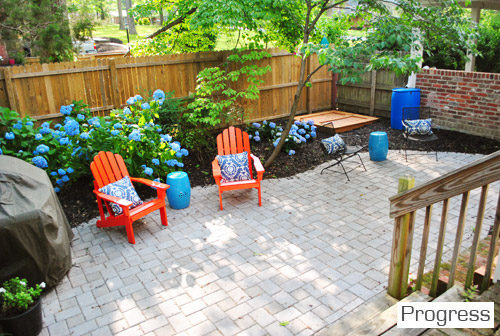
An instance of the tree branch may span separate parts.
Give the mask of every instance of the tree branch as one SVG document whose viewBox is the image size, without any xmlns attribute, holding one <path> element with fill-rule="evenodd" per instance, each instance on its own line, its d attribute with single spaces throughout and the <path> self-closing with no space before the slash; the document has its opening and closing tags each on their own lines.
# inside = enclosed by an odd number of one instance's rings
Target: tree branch
<svg viewBox="0 0 500 336">
<path fill-rule="evenodd" d="M 176 25 L 183 23 L 186 18 L 190 15 L 196 12 L 197 8 L 198 7 L 194 7 L 187 12 L 187 13 L 173 21 L 169 23 L 165 26 L 146 37 L 146 39 L 154 38 L 155 37 L 163 32 L 164 32 Z"/>
<path fill-rule="evenodd" d="M 304 83 L 305 83 L 309 82 L 312 76 L 321 69 L 324 65 L 320 65 L 308 75 L 307 76 L 305 79 Z"/>
</svg>

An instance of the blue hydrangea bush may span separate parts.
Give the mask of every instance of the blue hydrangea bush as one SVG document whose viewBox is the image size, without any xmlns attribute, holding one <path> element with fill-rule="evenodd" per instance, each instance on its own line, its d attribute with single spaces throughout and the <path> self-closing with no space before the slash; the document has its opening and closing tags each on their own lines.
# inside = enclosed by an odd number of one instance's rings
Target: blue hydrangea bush
<svg viewBox="0 0 500 336">
<path fill-rule="evenodd" d="M 52 126 L 48 121 L 35 128 L 35 120 L 29 117 L 21 118 L 17 112 L 0 107 L 1 118 L 0 123 L 0 154 L 15 156 L 46 170 L 54 183 L 56 191 L 81 175 L 90 173 L 90 161 L 100 151 L 109 151 L 122 155 L 131 176 L 144 177 L 158 181 L 165 181 L 167 173 L 183 168 L 182 158 L 190 153 L 168 134 L 163 134 L 161 126 L 157 124 L 158 110 L 165 98 L 165 94 L 160 90 L 156 90 L 151 100 L 146 101 L 139 95 L 129 98 L 125 108 L 113 110 L 109 116 L 93 116 L 91 111 L 81 101 L 59 108 L 64 117 L 63 121 Z"/>
<path fill-rule="evenodd" d="M 298 150 L 301 145 L 316 138 L 316 132 L 317 128 L 312 120 L 306 122 L 302 121 L 295 121 L 291 128 L 283 146 L 282 151 L 284 151 L 291 156 L 296 154 L 296 150 Z M 262 124 L 255 122 L 247 127 L 247 132 L 252 142 L 272 141 L 274 148 L 278 145 L 283 131 L 283 127 L 277 126 L 274 122 L 270 122 L 264 120 Z"/>
</svg>

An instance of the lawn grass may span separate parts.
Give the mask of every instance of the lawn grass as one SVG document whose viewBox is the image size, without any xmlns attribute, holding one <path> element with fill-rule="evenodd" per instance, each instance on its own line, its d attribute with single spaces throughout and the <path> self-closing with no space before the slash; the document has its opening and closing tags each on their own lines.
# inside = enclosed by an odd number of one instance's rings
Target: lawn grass
<svg viewBox="0 0 500 336">
<path fill-rule="evenodd" d="M 108 24 L 110 25 L 98 26 L 92 31 L 93 37 L 109 37 L 116 38 L 120 40 L 125 44 L 127 43 L 127 35 L 125 30 L 119 30 L 119 24 Z M 136 25 L 136 29 L 139 34 L 135 35 L 129 34 L 130 42 L 135 41 L 152 33 L 161 28 L 157 25 Z"/>
</svg>

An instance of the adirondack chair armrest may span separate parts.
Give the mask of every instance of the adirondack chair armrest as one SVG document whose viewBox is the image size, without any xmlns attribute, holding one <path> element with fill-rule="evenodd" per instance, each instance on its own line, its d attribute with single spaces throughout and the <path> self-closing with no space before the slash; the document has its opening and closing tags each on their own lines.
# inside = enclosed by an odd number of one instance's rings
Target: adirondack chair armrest
<svg viewBox="0 0 500 336">
<path fill-rule="evenodd" d="M 257 173 L 258 180 L 262 180 L 263 176 L 263 174 L 265 171 L 265 170 L 259 158 L 252 154 L 250 154 L 251 157 L 256 171 Z"/>
<path fill-rule="evenodd" d="M 108 195 L 94 190 L 94 194 L 95 193 L 97 197 L 106 201 L 112 202 L 118 204 L 120 207 L 129 209 L 128 208 L 133 205 L 133 203 L 124 199 L 123 199 L 113 196 Z"/>
<path fill-rule="evenodd" d="M 135 182 L 143 184 L 151 187 L 156 189 L 158 198 L 164 200 L 166 196 L 166 190 L 171 187 L 170 186 L 170 185 L 150 180 L 142 178 L 130 178 L 132 182 Z"/>
<path fill-rule="evenodd" d="M 222 178 L 219 164 L 217 159 L 214 159 L 212 162 L 212 164 L 213 176 L 216 182 L 216 184 L 220 184 L 220 182 Z"/>
<path fill-rule="evenodd" d="M 170 186 L 170 185 L 154 181 L 142 178 L 136 178 L 132 177 L 129 179 L 133 182 L 141 183 L 154 188 L 158 188 L 166 190 L 171 187 Z"/>
</svg>

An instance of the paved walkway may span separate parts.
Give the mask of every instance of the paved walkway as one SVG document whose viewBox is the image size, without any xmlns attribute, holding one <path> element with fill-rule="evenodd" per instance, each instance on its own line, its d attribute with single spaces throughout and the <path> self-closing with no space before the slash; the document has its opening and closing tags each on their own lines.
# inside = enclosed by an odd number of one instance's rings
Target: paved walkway
<svg viewBox="0 0 500 336">
<path fill-rule="evenodd" d="M 388 278 L 393 222 L 388 216 L 389 204 L 388 198 L 396 193 L 398 177 L 405 174 L 415 175 L 417 185 L 480 158 L 480 155 L 441 153 L 437 163 L 432 155 L 411 156 L 407 164 L 402 154 L 390 151 L 387 162 L 370 162 L 367 153 L 362 154 L 368 171 L 357 169 L 350 173 L 351 183 L 343 175 L 329 171 L 320 176 L 322 166 L 294 177 L 263 181 L 263 207 L 257 206 L 257 192 L 253 190 L 226 192 L 223 197 L 224 211 L 219 210 L 216 186 L 193 188 L 190 208 L 182 210 L 168 210 L 169 227 L 161 227 L 159 215 L 154 213 L 135 226 L 136 245 L 128 244 L 124 228 L 97 229 L 95 219 L 74 229 L 75 237 L 72 244 L 73 267 L 59 285 L 43 299 L 44 326 L 43 335 L 311 335 L 327 326 L 385 289 Z M 449 217 L 446 258 L 450 256 L 459 208 L 452 205 Z M 490 226 L 498 195 L 498 184 L 491 189 L 485 231 Z M 432 259 L 432 248 L 436 245 L 439 217 L 433 220 L 428 260 Z M 464 246 L 470 245 L 474 220 L 467 221 Z M 420 247 L 420 231 L 417 227 L 413 247 Z M 470 204 L 477 207 L 477 193 L 473 193 Z M 468 217 L 476 215 L 472 207 Z"/>
</svg>

